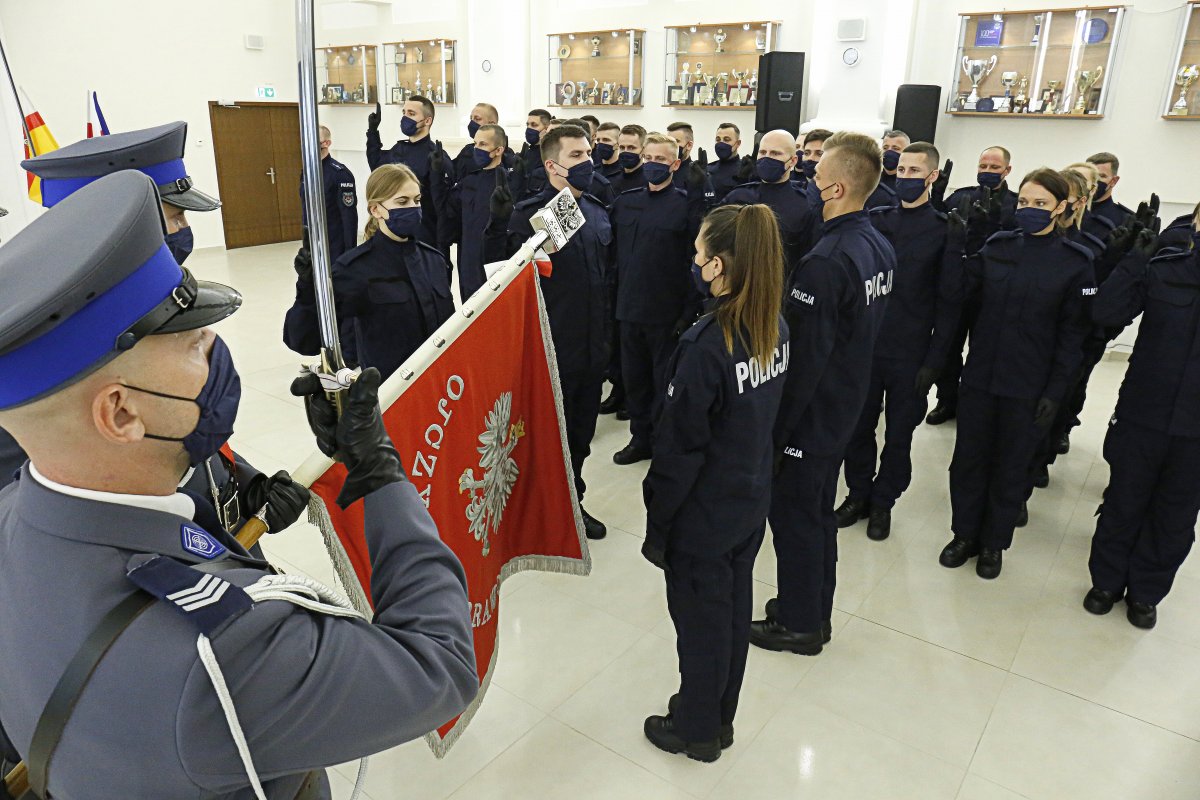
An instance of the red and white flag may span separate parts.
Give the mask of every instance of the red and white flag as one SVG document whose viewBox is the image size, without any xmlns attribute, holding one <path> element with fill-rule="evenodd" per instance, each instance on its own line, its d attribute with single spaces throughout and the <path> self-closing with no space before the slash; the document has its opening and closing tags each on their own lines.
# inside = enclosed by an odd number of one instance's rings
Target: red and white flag
<svg viewBox="0 0 1200 800">
<path fill-rule="evenodd" d="M 535 570 L 588 575 L 591 563 L 572 476 L 551 337 L 533 261 L 504 268 L 431 337 L 381 388 L 380 399 L 385 423 L 412 483 L 424 498 L 443 540 L 456 554 L 465 568 L 481 691 L 464 713 L 425 737 L 438 758 L 450 749 L 481 703 L 498 655 L 499 584 L 519 571 Z M 343 511 L 334 502 L 346 475 L 344 466 L 314 456 L 293 474 L 323 500 L 326 519 L 316 519 L 344 586 L 361 609 L 370 595 L 370 563 L 363 533 L 363 503 Z"/>
</svg>

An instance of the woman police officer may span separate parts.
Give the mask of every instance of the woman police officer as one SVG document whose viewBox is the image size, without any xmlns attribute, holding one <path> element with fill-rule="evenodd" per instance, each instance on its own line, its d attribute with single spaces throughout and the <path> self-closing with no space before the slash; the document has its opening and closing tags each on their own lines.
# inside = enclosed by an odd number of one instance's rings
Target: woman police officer
<svg viewBox="0 0 1200 800">
<path fill-rule="evenodd" d="M 732 742 L 732 725 L 746 663 L 752 608 L 752 566 L 764 536 L 773 467 L 772 431 L 781 398 L 789 354 L 787 327 L 780 315 L 783 255 L 778 225 L 773 212 L 765 205 L 721 206 L 706 216 L 695 242 L 697 254 L 691 272 L 699 290 L 716 297 L 715 308 L 683 334 L 668 366 L 668 381 L 654 435 L 652 463 L 643 487 L 647 510 L 646 558 L 665 571 L 668 605 L 676 628 L 681 690 L 669 703 L 667 716 L 649 716 L 644 725 L 645 736 L 658 748 L 702 761 L 715 761 Z"/>
</svg>

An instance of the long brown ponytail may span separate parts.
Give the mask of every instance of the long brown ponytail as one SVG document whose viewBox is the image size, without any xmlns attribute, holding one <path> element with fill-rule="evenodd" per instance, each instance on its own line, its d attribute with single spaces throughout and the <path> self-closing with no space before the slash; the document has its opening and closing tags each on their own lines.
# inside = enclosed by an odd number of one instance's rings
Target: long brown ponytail
<svg viewBox="0 0 1200 800">
<path fill-rule="evenodd" d="M 765 366 L 772 360 L 779 338 L 779 320 L 783 279 L 783 252 L 778 224 L 774 212 L 764 204 L 742 206 L 729 205 L 716 208 L 706 216 L 700 233 L 709 257 L 720 256 L 724 265 L 723 276 L 730 289 L 731 298 L 717 309 L 716 318 L 722 329 L 727 349 L 732 352 L 735 335 L 752 357 Z"/>
</svg>

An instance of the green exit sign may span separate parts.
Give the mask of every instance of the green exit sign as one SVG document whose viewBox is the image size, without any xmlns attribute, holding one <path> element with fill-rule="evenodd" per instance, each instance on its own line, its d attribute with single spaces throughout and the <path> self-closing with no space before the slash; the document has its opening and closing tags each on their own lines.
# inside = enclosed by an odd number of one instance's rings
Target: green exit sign
<svg viewBox="0 0 1200 800">
<path fill-rule="evenodd" d="M 256 86 L 256 97 L 259 99 L 274 99 L 276 95 L 275 87 L 267 85 L 269 86 Z"/>
</svg>

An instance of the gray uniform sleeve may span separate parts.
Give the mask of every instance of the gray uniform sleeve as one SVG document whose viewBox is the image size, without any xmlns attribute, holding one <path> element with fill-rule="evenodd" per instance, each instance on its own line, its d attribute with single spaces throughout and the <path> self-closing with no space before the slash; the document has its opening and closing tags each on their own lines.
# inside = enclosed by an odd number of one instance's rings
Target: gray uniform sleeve
<svg viewBox="0 0 1200 800">
<path fill-rule="evenodd" d="M 371 593 L 375 611 L 373 622 L 317 615 L 278 600 L 258 604 L 217 634 L 211 643 L 227 682 L 256 767 L 262 780 L 349 761 L 416 738 L 453 719 L 479 690 L 463 569 L 456 557 L 441 541 L 426 508 L 411 483 L 397 483 L 382 488 L 365 498 L 366 535 L 373 571 Z M 199 787 L 217 792 L 244 786 L 247 781 L 212 685 L 202 664 L 197 661 L 188 677 L 177 715 L 177 744 L 182 767 Z"/>
</svg>

